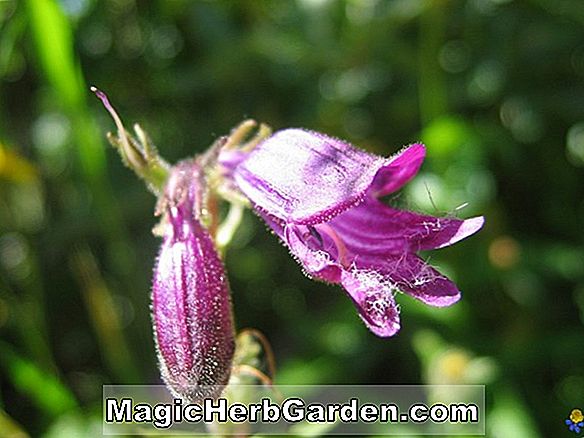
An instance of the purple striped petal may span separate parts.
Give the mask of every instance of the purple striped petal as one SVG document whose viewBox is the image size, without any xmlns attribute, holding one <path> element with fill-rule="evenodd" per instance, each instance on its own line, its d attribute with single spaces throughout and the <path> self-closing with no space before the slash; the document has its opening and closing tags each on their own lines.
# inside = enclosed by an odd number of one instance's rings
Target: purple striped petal
<svg viewBox="0 0 584 438">
<path fill-rule="evenodd" d="M 173 394 L 190 401 L 196 401 L 206 397 L 219 397 L 223 385 L 228 384 L 235 345 L 229 286 L 223 265 L 209 233 L 194 216 L 194 208 L 198 194 L 201 188 L 196 177 L 199 173 L 198 165 L 184 161 L 173 168 L 166 190 L 166 208 L 169 222 L 155 267 L 152 290 L 152 318 L 161 374 L 163 379 Z"/>
<path fill-rule="evenodd" d="M 308 243 L 307 234 L 307 227 L 292 225 L 287 227 L 286 226 L 284 240 L 293 255 L 302 265 L 308 275 L 322 281 L 333 283 L 339 283 L 343 269 L 341 265 L 335 261 L 329 252 L 316 248 Z"/>
<path fill-rule="evenodd" d="M 436 217 L 393 208 L 381 202 L 376 198 L 395 192 L 415 176 L 425 157 L 425 146 L 415 143 L 388 159 L 369 154 L 339 140 L 317 133 L 295 129 L 278 132 L 258 146 L 243 163 L 235 168 L 234 177 L 239 189 L 251 200 L 254 208 L 286 245 L 308 275 L 327 282 L 341 284 L 354 303 L 366 325 L 378 336 L 391 336 L 399 330 L 399 312 L 393 296 L 399 290 L 433 306 L 446 306 L 460 300 L 460 291 L 453 283 L 417 256 L 417 251 L 441 248 L 451 245 L 477 232 L 485 222 L 481 216 L 465 220 L 451 217 Z"/>
<path fill-rule="evenodd" d="M 396 209 L 372 198 L 367 198 L 364 202 L 334 218 L 329 223 L 337 232 L 346 244 L 349 251 L 355 254 L 396 254 L 441 248 L 451 245 L 477 232 L 482 226 L 484 222 L 483 216 L 464 220 L 452 217 L 437 217 L 420 214 L 410 211 Z"/>
<path fill-rule="evenodd" d="M 361 202 L 370 189 L 383 194 L 395 190 L 412 178 L 424 158 L 424 146 L 413 145 L 392 159 L 383 158 L 358 149 L 349 144 L 322 134 L 298 129 L 289 129 L 276 133 L 254 149 L 249 158 L 235 169 L 234 178 L 241 191 L 257 206 L 270 214 L 292 223 L 310 225 L 324 222 Z"/>
<path fill-rule="evenodd" d="M 448 306 L 458 301 L 462 295 L 455 284 L 420 258 L 414 254 L 408 253 L 392 259 L 373 257 L 363 257 L 357 261 L 357 269 L 368 269 L 376 271 L 397 289 L 429 305 L 437 307 Z"/>
</svg>

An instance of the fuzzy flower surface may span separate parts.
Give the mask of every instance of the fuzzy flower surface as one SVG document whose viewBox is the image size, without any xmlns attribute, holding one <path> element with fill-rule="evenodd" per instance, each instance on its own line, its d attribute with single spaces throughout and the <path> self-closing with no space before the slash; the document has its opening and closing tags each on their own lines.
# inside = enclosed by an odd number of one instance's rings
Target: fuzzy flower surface
<svg viewBox="0 0 584 438">
<path fill-rule="evenodd" d="M 416 175 L 425 157 L 425 146 L 414 143 L 390 158 L 370 154 L 342 141 L 319 133 L 298 129 L 287 129 L 276 133 L 255 147 L 233 171 L 233 178 L 238 188 L 251 202 L 256 211 L 279 237 L 310 276 L 318 280 L 341 285 L 355 305 L 361 318 L 373 333 L 382 337 L 393 336 L 400 328 L 399 312 L 394 297 L 399 290 L 431 306 L 448 306 L 459 300 L 461 295 L 455 284 L 420 258 L 416 252 L 449 246 L 477 232 L 485 222 L 482 216 L 464 220 L 452 217 L 436 217 L 394 208 L 383 203 L 379 198 L 397 191 Z"/>
<path fill-rule="evenodd" d="M 168 222 L 154 272 L 152 291 L 152 319 L 162 378 L 174 394 L 195 403 L 205 397 L 218 397 L 229 379 L 235 346 L 233 320 L 228 282 L 223 265 L 209 233 L 198 220 L 197 213 L 202 195 L 200 170 L 196 164 L 187 161 L 179 164 L 172 169 L 166 189 L 163 209 L 167 217 Z"/>
</svg>

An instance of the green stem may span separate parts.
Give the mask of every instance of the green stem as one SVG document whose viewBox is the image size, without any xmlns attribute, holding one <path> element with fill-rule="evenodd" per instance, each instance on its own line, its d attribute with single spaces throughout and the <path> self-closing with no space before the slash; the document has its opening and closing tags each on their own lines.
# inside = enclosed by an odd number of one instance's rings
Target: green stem
<svg viewBox="0 0 584 438">
<path fill-rule="evenodd" d="M 244 206 L 238 203 L 231 203 L 229 209 L 227 216 L 218 228 L 215 240 L 217 247 L 223 253 L 231 241 L 240 224 L 243 217 Z"/>
</svg>

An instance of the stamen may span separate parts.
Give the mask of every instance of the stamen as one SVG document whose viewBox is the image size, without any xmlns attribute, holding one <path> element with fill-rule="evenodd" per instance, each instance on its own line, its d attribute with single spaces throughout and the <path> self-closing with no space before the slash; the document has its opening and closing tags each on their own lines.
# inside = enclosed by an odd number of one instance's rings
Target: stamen
<svg viewBox="0 0 584 438">
<path fill-rule="evenodd" d="M 248 119 L 239 124 L 229 135 L 222 147 L 224 150 L 237 149 L 243 152 L 249 152 L 255 148 L 259 143 L 271 135 L 272 131 L 268 125 L 262 123 L 258 126 L 256 121 L 251 119 Z M 251 137 L 245 144 L 244 141 L 256 126 L 258 127 L 256 134 Z"/>
<path fill-rule="evenodd" d="M 97 97 L 101 100 L 103 104 L 106 109 L 110 114 L 114 120 L 116 126 L 120 132 L 124 132 L 125 129 L 121 120 L 117 113 L 111 104 L 106 94 L 94 86 L 90 86 L 90 90 L 95 93 Z"/>
<path fill-rule="evenodd" d="M 227 141 L 224 145 L 224 149 L 230 149 L 234 148 L 242 142 L 249 133 L 257 124 L 254 120 L 248 119 L 239 124 L 229 135 Z"/>
<path fill-rule="evenodd" d="M 112 117 L 118 130 L 118 137 L 122 147 L 121 149 L 124 157 L 128 160 L 128 165 L 138 172 L 146 166 L 145 159 L 140 152 L 136 150 L 136 148 L 131 146 L 123 123 L 115 110 L 111 104 L 106 94 L 92 85 L 89 89 L 96 94 Z"/>
<path fill-rule="evenodd" d="M 348 268 L 350 264 L 348 258 L 348 251 L 345 244 L 341 238 L 338 234 L 330 225 L 326 224 L 319 224 L 314 226 L 318 231 L 325 234 L 330 237 L 334 244 L 337 250 L 338 256 L 338 261 L 343 267 Z"/>
<path fill-rule="evenodd" d="M 244 152 L 249 152 L 255 148 L 259 143 L 271 135 L 272 131 L 268 125 L 261 123 L 255 136 L 254 136 L 247 142 L 239 148 Z"/>
</svg>

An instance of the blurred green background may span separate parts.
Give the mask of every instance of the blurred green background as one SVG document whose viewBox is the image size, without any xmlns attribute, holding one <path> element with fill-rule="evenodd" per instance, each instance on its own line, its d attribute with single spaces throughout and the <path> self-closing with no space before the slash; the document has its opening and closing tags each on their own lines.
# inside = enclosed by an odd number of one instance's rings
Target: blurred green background
<svg viewBox="0 0 584 438">
<path fill-rule="evenodd" d="M 277 128 L 304 127 L 334 135 L 385 156 L 418 139 L 427 143 L 428 157 L 419 176 L 405 188 L 399 203 L 432 214 L 486 215 L 486 226 L 479 234 L 448 249 L 431 252 L 431 262 L 454 279 L 463 291 L 463 300 L 449 309 L 429 308 L 400 295 L 402 329 L 395 338 L 379 339 L 366 329 L 340 288 L 308 281 L 283 247 L 249 211 L 226 258 L 238 327 L 254 327 L 266 334 L 276 353 L 279 383 L 352 383 L 357 384 L 486 383 L 488 437 L 546 437 L 575 436 L 563 423 L 573 408 L 584 407 L 584 4 L 581 0 L 332 0 L 262 1 L 0 0 L 0 436 L 101 436 L 101 384 L 159 383 L 150 324 L 149 291 L 152 268 L 160 240 L 152 236 L 154 199 L 105 141 L 105 133 L 115 126 L 87 87 L 94 84 L 106 91 L 128 125 L 138 120 L 171 162 L 199 152 L 248 116 Z"/>
</svg>

